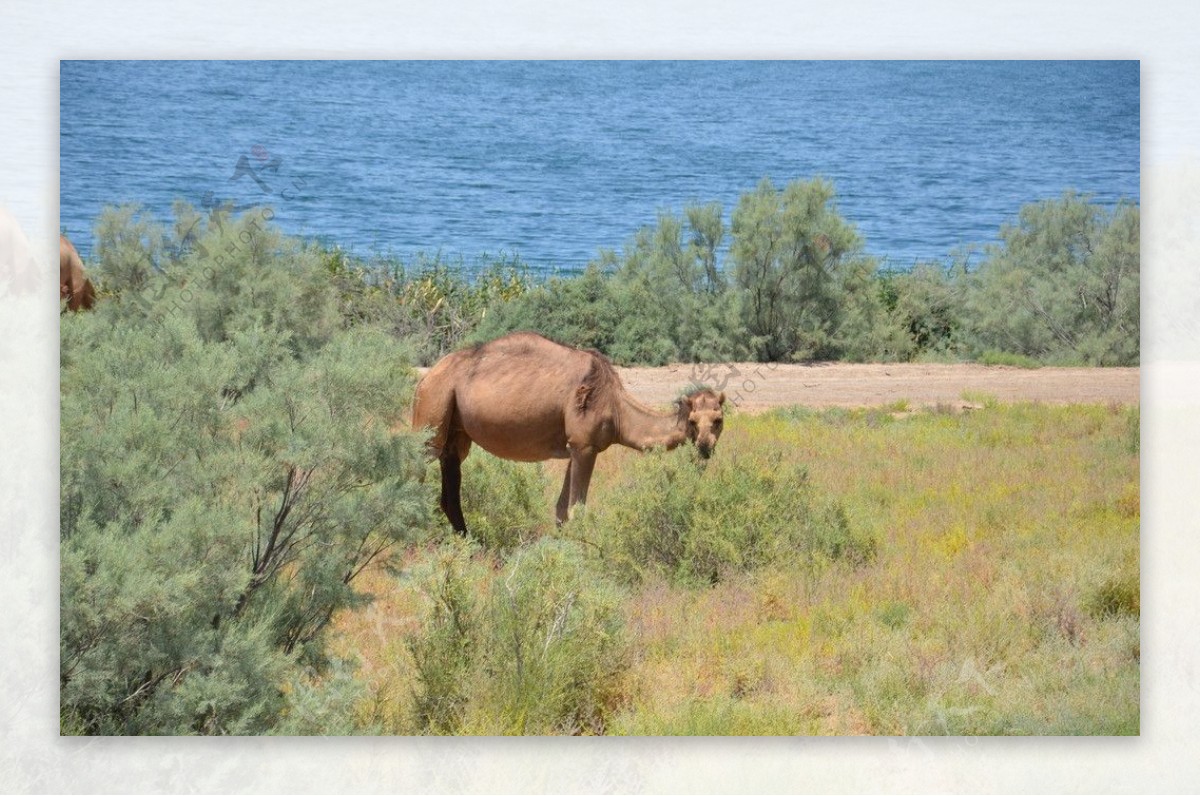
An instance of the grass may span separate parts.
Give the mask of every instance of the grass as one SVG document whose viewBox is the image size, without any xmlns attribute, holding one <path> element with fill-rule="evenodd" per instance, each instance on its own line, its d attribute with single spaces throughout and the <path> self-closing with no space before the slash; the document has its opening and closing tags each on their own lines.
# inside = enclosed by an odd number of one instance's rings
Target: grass
<svg viewBox="0 0 1200 796">
<path fill-rule="evenodd" d="M 894 418 L 891 410 L 780 410 L 731 422 L 707 471 L 688 481 L 681 451 L 655 460 L 618 448 L 600 456 L 585 520 L 563 528 L 564 543 L 600 566 L 576 570 L 571 593 L 584 593 L 584 571 L 624 621 L 602 626 L 620 640 L 621 666 L 604 669 L 604 694 L 586 703 L 604 714 L 584 730 L 636 735 L 811 734 L 1135 734 L 1139 733 L 1140 636 L 1137 408 L 989 403 L 970 413 L 918 411 Z M 415 579 L 378 572 L 368 577 L 375 604 L 334 620 L 341 653 L 361 659 L 358 675 L 368 686 L 358 717 L 397 734 L 421 731 L 412 718 L 421 688 L 410 642 L 427 637 L 428 596 Z M 721 527 L 739 525 L 739 544 L 749 539 L 771 555 L 716 559 L 707 551 L 705 577 L 680 577 L 687 567 L 629 568 L 615 558 L 613 516 L 634 524 L 646 519 L 630 510 L 640 484 L 652 484 L 648 461 L 672 477 L 678 494 L 665 496 L 685 533 L 702 533 L 703 551 L 721 550 Z M 524 704 L 499 664 L 473 670 L 473 723 L 456 731 L 499 731 L 487 705 Z M 484 601 L 509 563 L 538 542 L 519 541 L 518 547 L 472 548 L 473 593 Z M 545 474 L 518 476 L 521 490 L 543 484 L 542 518 L 510 539 L 555 535 L 550 517 L 562 466 L 548 465 Z M 833 556 L 804 541 L 834 532 L 869 542 L 870 556 Z M 835 526 L 816 524 L 811 538 L 771 520 L 772 511 L 811 524 L 831 505 L 841 517 Z M 418 569 L 447 556 L 443 544 L 405 552 L 400 569 Z M 596 649 L 580 641 L 571 654 L 596 669 Z M 778 475 L 804 473 L 794 493 L 779 488 Z M 701 522 L 700 513 L 720 516 L 720 528 Z M 493 472 L 488 489 L 504 489 L 502 477 Z M 769 498 L 755 501 L 746 489 L 761 489 Z M 790 547 L 768 544 L 762 539 L 788 538 Z M 817 513 L 795 513 L 801 503 Z M 735 494 L 722 504 L 721 489 Z"/>
<path fill-rule="evenodd" d="M 1006 366 L 1027 369 L 1036 369 L 1041 367 L 1043 363 L 1029 356 L 1017 353 L 997 351 L 991 350 L 979 355 L 978 362 L 984 365 L 995 366 Z"/>
</svg>

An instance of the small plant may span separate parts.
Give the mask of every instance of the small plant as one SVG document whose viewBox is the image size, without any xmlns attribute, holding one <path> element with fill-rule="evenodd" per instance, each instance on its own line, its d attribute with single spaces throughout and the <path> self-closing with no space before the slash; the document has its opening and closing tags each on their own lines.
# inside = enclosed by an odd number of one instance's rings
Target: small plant
<svg viewBox="0 0 1200 796">
<path fill-rule="evenodd" d="M 693 455 L 651 453 L 633 462 L 614 497 L 586 516 L 583 534 L 600 546 L 604 559 L 630 580 L 640 580 L 657 573 L 688 583 L 715 583 L 728 574 L 782 561 L 844 561 L 855 567 L 871 560 L 875 552 L 875 538 L 854 532 L 843 505 L 816 498 L 804 467 L 770 450 L 725 455 L 705 463 Z"/>
<path fill-rule="evenodd" d="M 892 602 L 877 611 L 877 616 L 880 622 L 885 626 L 891 629 L 898 629 L 904 626 L 908 621 L 912 612 L 911 607 L 903 602 Z"/>
<path fill-rule="evenodd" d="M 1140 583 L 1136 572 L 1118 572 L 1107 578 L 1090 593 L 1085 605 L 1087 612 L 1092 616 L 1097 618 L 1121 616 L 1140 617 Z"/>
<path fill-rule="evenodd" d="M 993 394 L 975 390 L 965 390 L 961 393 L 961 397 L 964 402 L 974 404 L 978 404 L 988 409 L 996 408 L 999 404 L 998 398 Z"/>
<path fill-rule="evenodd" d="M 541 463 L 517 463 L 499 459 L 483 452 L 478 452 L 464 461 L 464 482 L 471 484 L 471 488 L 463 492 L 463 505 L 467 523 L 475 537 L 488 548 L 501 553 L 506 553 L 533 539 L 542 526 L 548 525 L 550 516 L 545 497 L 548 482 Z"/>
<path fill-rule="evenodd" d="M 449 550 L 427 577 L 425 590 L 431 604 L 423 626 L 423 633 L 410 639 L 408 643 L 416 668 L 418 686 L 415 695 L 415 722 L 420 731 L 437 734 L 454 732 L 460 724 L 469 695 L 470 679 L 480 642 L 479 609 L 473 581 L 480 575 L 473 570 L 468 542 L 452 538 Z"/>
<path fill-rule="evenodd" d="M 493 584 L 489 600 L 486 675 L 487 688 L 478 698 L 485 708 L 479 715 L 476 731 L 492 734 L 598 734 L 603 732 L 609 715 L 619 704 L 622 691 L 620 681 L 627 663 L 619 595 L 594 564 L 586 560 L 576 544 L 547 538 L 515 553 Z"/>
<path fill-rule="evenodd" d="M 438 734 L 600 734 L 622 699 L 621 679 L 628 664 L 619 593 L 573 543 L 547 538 L 516 550 L 497 574 L 469 564 L 466 544 L 440 562 L 428 588 L 432 608 L 422 633 L 409 643 L 417 665 L 416 725 L 420 731 Z"/>
<path fill-rule="evenodd" d="M 1135 455 L 1140 453 L 1140 405 L 1135 405 L 1129 411 L 1125 436 L 1127 449 Z"/>
<path fill-rule="evenodd" d="M 1040 368 L 1042 363 L 1029 356 L 1016 353 L 989 350 L 980 355 L 978 361 L 982 364 L 992 366 L 1005 366 L 1032 369 Z"/>
</svg>

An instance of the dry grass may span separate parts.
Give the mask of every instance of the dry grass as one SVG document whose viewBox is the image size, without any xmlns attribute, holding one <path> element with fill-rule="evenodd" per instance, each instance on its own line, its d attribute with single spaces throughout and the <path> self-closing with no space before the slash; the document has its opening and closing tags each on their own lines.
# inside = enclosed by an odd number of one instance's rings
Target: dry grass
<svg viewBox="0 0 1200 796">
<path fill-rule="evenodd" d="M 1139 732 L 1139 510 L 1136 408 L 989 404 L 969 413 L 824 410 L 787 410 L 731 421 L 717 457 L 773 448 L 806 465 L 813 491 L 843 504 L 852 526 L 878 539 L 876 557 L 861 565 L 796 559 L 729 575 L 708 588 L 653 579 L 630 590 L 623 604 L 630 654 L 623 705 L 605 728 L 611 734 L 1124 734 Z M 366 583 L 379 599 L 366 609 L 337 619 L 340 651 L 359 655 L 372 698 L 361 705 L 362 720 L 378 721 L 387 732 L 408 732 L 414 670 L 403 639 L 420 630 L 421 598 L 409 582 L 379 573 Z M 592 487 L 593 511 L 621 498 L 615 489 L 633 453 L 618 449 L 602 455 Z M 548 465 L 547 519 L 561 471 Z M 406 553 L 409 566 L 437 553 L 428 549 Z M 552 532 L 548 521 L 535 530 Z"/>
</svg>

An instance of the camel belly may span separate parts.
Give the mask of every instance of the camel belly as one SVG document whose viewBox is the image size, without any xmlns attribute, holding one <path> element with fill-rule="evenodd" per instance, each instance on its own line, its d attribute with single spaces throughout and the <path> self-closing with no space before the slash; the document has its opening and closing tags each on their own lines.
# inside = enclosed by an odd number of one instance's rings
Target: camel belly
<svg viewBox="0 0 1200 796">
<path fill-rule="evenodd" d="M 460 418 L 461 427 L 470 440 L 495 456 L 509 460 L 529 462 L 570 457 L 561 414 L 556 418 L 515 418 L 493 417 L 462 410 Z"/>
</svg>

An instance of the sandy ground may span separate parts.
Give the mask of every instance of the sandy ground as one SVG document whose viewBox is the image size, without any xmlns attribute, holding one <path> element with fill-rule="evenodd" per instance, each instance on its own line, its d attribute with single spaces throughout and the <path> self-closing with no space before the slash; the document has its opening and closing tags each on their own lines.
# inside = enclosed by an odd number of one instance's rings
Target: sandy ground
<svg viewBox="0 0 1200 796">
<path fill-rule="evenodd" d="M 1051 368 L 1028 369 L 970 364 L 866 364 L 822 363 L 813 365 L 740 363 L 714 365 L 675 365 L 653 368 L 618 368 L 628 390 L 646 403 L 661 404 L 671 401 L 689 383 L 699 381 L 721 389 L 741 410 L 754 411 L 776 406 L 797 404 L 814 407 L 854 407 L 887 405 L 903 400 L 913 407 L 941 404 L 959 408 L 976 407 L 985 396 L 1006 402 L 1139 404 L 1139 368 Z"/>
</svg>

